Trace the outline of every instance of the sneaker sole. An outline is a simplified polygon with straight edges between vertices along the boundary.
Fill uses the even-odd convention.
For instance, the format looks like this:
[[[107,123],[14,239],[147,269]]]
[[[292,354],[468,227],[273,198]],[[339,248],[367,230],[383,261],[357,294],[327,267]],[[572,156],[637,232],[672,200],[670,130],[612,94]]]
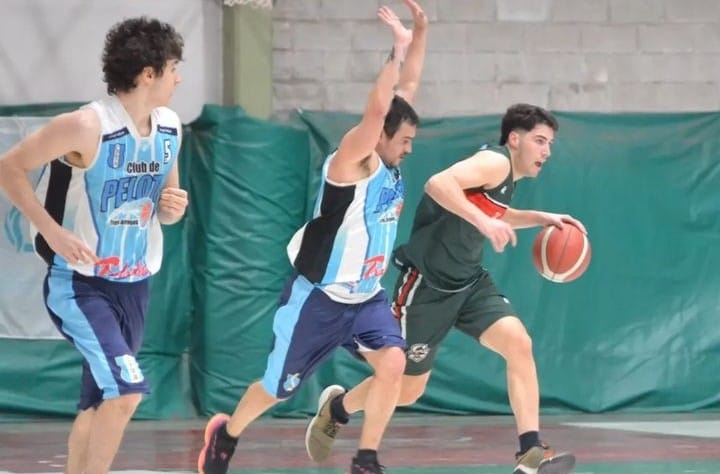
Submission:
[[[320,459],[313,458],[310,449],[311,428],[319,416],[321,409],[332,396],[334,392],[338,391],[344,394],[345,390],[343,386],[337,385],[332,385],[325,388],[321,394],[318,401],[318,406],[316,414],[307,425],[305,437],[305,445],[308,456],[313,462],[321,462],[327,459],[327,457]]]
[[[205,428],[204,435],[204,445],[198,457],[198,474],[205,474],[204,466],[206,455],[213,432],[222,424],[227,422],[230,418],[227,414],[215,414],[208,422]]]
[[[569,453],[559,453],[554,456],[540,465],[536,474],[570,474],[576,464],[576,460],[575,456]]]

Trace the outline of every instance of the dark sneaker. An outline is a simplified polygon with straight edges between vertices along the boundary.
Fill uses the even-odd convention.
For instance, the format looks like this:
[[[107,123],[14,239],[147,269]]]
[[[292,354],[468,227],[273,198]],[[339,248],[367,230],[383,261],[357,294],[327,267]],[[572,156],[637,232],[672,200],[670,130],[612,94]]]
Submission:
[[[305,443],[307,452],[311,460],[317,462],[321,462],[325,460],[329,457],[335,439],[339,430],[342,425],[336,421],[332,419],[330,408],[330,402],[335,398],[345,393],[345,389],[339,385],[333,385],[325,388],[321,394],[318,401],[318,409],[316,414],[310,421],[306,430]]]
[[[199,455],[198,460],[198,472],[201,474],[227,474],[229,463],[232,456],[235,450],[236,443],[218,436],[219,429],[225,426],[230,418],[227,414],[215,414],[209,421],[206,426],[204,434],[204,446]]]
[[[377,462],[375,462],[368,464],[360,464],[357,462],[357,458],[353,458],[350,469],[347,474],[385,474],[385,468]]]

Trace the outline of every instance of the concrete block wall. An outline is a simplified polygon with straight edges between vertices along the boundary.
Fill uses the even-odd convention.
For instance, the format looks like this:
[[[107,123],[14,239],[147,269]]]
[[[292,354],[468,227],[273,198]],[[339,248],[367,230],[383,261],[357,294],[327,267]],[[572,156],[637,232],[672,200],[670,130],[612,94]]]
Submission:
[[[423,116],[469,115],[502,112],[508,104],[519,101],[531,102],[556,110],[611,112],[634,111],[703,111],[720,109],[720,0],[420,0],[431,21],[426,66],[417,106]],[[374,18],[380,0],[276,0],[273,15],[273,54],[274,110],[279,113],[297,108],[361,112],[369,90],[391,46],[391,34]],[[400,0],[384,0],[404,18],[410,18]]]

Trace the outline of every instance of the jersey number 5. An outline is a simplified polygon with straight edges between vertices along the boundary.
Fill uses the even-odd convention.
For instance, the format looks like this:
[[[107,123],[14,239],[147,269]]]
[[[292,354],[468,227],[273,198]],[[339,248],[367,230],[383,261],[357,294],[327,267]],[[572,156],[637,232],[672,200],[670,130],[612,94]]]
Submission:
[[[171,151],[171,144],[169,139],[165,139],[163,143],[163,148],[164,164],[168,164],[171,159],[172,154]]]

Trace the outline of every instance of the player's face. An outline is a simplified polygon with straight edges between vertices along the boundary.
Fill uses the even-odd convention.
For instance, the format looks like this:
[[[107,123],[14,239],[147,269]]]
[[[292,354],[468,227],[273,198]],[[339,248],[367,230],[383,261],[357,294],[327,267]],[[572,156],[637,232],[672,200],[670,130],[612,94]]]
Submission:
[[[181,77],[178,68],[178,59],[167,60],[161,75],[155,76],[151,89],[151,94],[156,105],[157,106],[167,106],[170,102],[174,91],[176,87],[181,81]]]
[[[539,124],[528,132],[523,132],[519,133],[518,142],[519,153],[521,168],[520,172],[525,176],[532,177],[536,177],[551,154],[551,149],[554,138],[554,132],[552,128],[544,124]]]
[[[416,133],[416,126],[410,124],[406,122],[402,122],[396,133],[392,138],[388,138],[386,134],[382,132],[380,141],[378,145],[378,151],[384,163],[390,167],[398,167],[402,162],[406,156],[412,152],[412,142]]]

